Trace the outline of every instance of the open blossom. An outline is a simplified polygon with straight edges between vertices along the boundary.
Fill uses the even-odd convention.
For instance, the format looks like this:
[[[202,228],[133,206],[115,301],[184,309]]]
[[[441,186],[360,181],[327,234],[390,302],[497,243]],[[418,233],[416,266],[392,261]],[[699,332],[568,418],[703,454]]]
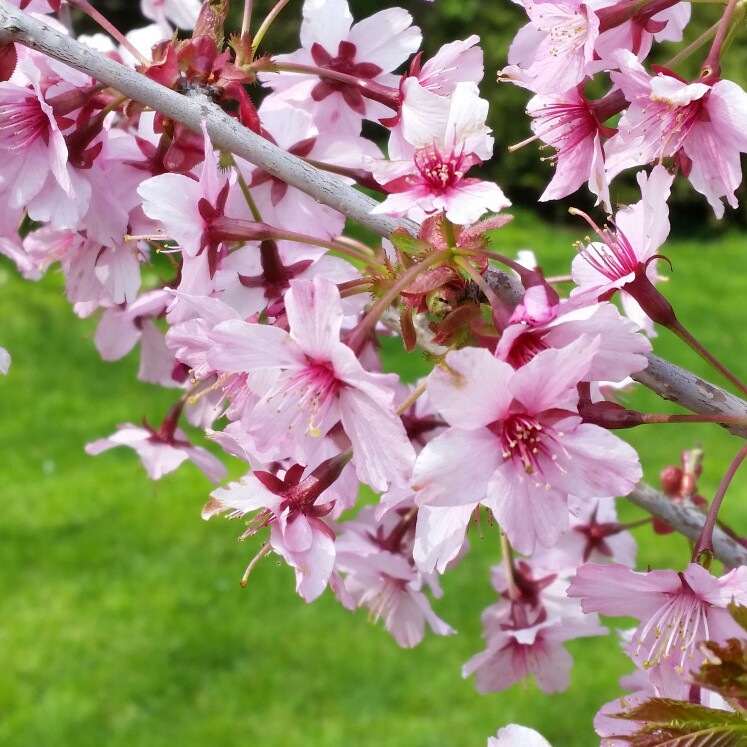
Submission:
[[[577,386],[590,366],[596,345],[595,340],[584,337],[560,350],[544,350],[517,371],[484,349],[467,348],[447,354],[445,364],[430,375],[427,386],[433,404],[451,427],[426,445],[417,460],[412,480],[419,505],[463,508],[482,504],[490,508],[514,547],[527,554],[538,544],[549,548],[568,525],[568,494],[587,499],[604,495],[626,495],[640,478],[641,470],[634,449],[604,429],[582,422],[577,413],[578,397]]]
[[[524,627],[505,626],[489,634],[485,650],[472,657],[463,667],[463,677],[476,673],[476,688],[481,693],[502,691],[530,675],[534,676],[539,688],[546,693],[563,691],[568,687],[572,658],[562,643],[575,638],[600,635],[606,632],[605,628],[590,625],[586,623],[560,618],[537,621]]]
[[[594,45],[599,32],[599,20],[589,4],[576,0],[521,0],[531,21],[516,34],[509,50],[509,67],[503,71],[509,78],[515,75],[511,68],[516,67],[525,84],[536,93],[546,94],[568,90],[582,82],[589,72],[589,68],[594,59]]]
[[[419,29],[412,25],[412,16],[402,8],[385,9],[355,24],[346,0],[305,0],[303,7],[303,21],[301,27],[301,49],[290,54],[275,56],[277,62],[316,66],[395,88],[399,80],[391,73],[419,48],[422,36]],[[362,118],[375,119],[386,116],[391,110],[379,103],[363,97],[359,89],[352,85],[332,79],[293,73],[261,76],[283,100],[305,109],[311,108],[314,119],[322,131],[359,135]]]
[[[605,159],[600,135],[611,135],[611,130],[600,124],[588,102],[577,86],[563,93],[550,93],[533,97],[527,105],[527,114],[532,117],[531,129],[541,140],[557,150],[553,160],[556,167],[554,176],[539,199],[543,201],[559,199],[574,192],[587,182],[590,190],[605,207],[610,212],[610,201],[608,181],[605,171]]]
[[[226,469],[220,460],[202,447],[193,446],[180,428],[162,428],[156,430],[147,425],[140,427],[129,424],[119,425],[117,432],[109,437],[92,442],[86,445],[85,449],[88,454],[96,455],[118,446],[128,446],[138,454],[149,476],[155,480],[174,470],[187,460],[192,461],[212,481],[217,483],[225,477]]]
[[[595,51],[603,60],[607,60],[611,54],[621,49],[631,50],[639,60],[645,59],[651,50],[653,41],[662,42],[667,41],[678,42],[682,40],[684,28],[690,20],[691,12],[691,3],[680,1],[671,7],[652,13],[651,8],[654,4],[641,6],[632,17],[603,31],[597,38],[595,45]],[[617,0],[597,0],[594,8],[602,15],[605,11],[601,8],[605,6],[614,12]]]
[[[7,374],[11,363],[11,357],[6,348],[0,347],[0,373]]]
[[[580,598],[584,612],[597,612],[608,615],[622,615],[636,617],[640,622],[633,639],[634,655],[641,650],[645,653],[644,668],[669,667],[682,674],[699,665],[698,643],[707,640],[724,642],[729,638],[744,638],[744,631],[725,609],[732,600],[740,604],[747,602],[747,567],[740,567],[718,578],[699,565],[691,563],[684,572],[678,573],[672,570],[655,570],[640,574],[620,564],[604,565],[588,564],[580,567],[568,590],[569,596]]]
[[[568,577],[555,573],[537,573],[528,561],[521,560],[513,566],[509,583],[504,565],[495,566],[492,576],[493,586],[501,595],[497,603],[487,608],[482,615],[486,648],[465,664],[463,671],[464,677],[476,672],[478,690],[482,692],[501,691],[532,673],[540,689],[548,693],[563,690],[568,686],[572,659],[562,643],[573,638],[601,635],[608,631],[601,627],[597,616],[585,617],[577,601],[567,597]]]
[[[410,99],[424,99],[422,108],[414,107],[417,113],[410,117],[407,107],[403,108],[401,137],[393,137],[390,143],[390,162],[371,161],[373,177],[391,194],[371,212],[411,217],[416,220],[443,210],[449,220],[460,225],[475,223],[486,210],[497,212],[511,204],[497,185],[466,176],[467,171],[492,155],[493,140],[485,123],[488,103],[479,97],[476,85],[472,83],[457,83],[450,100],[422,89],[413,77],[403,83],[404,91],[411,91]]]
[[[400,646],[409,648],[419,644],[424,635],[426,624],[438,635],[449,635],[456,632],[435,614],[423,590],[426,585],[430,586],[434,596],[441,597],[441,592],[435,579],[426,577],[413,566],[411,555],[411,519],[391,511],[382,522],[375,522],[373,507],[367,506],[362,508],[354,520],[345,523],[346,531],[340,536],[338,545],[337,568],[345,575],[344,588],[357,606],[367,608],[375,620],[382,619],[385,626]]]
[[[458,82],[468,82],[479,83],[484,75],[483,50],[477,45],[480,40],[478,35],[472,35],[466,39],[454,41],[443,45],[432,58],[421,64],[418,56],[410,68],[409,75],[416,77],[421,87],[433,93],[443,96],[450,96]]]
[[[522,303],[516,309],[509,325],[503,332],[496,347],[495,356],[517,368],[529,361],[540,351],[549,348],[561,348],[572,343],[582,335],[596,337],[599,343],[584,381],[619,381],[647,367],[648,362],[646,355],[652,351],[649,341],[639,332],[636,324],[622,316],[613,304],[604,302],[579,308],[564,300],[551,309],[548,320],[536,323],[520,312],[530,294],[528,290]]]
[[[74,196],[75,192],[71,170],[68,163],[68,149],[52,108],[47,102],[42,87],[42,73],[30,58],[19,62],[15,78],[20,83],[0,82],[0,152],[2,156],[3,167],[0,173],[0,194],[14,208],[28,208],[46,187],[48,191],[53,180],[67,196]]]
[[[656,165],[648,177],[642,172],[637,176],[643,199],[618,211],[614,221],[615,231],[604,230],[598,242],[592,242],[581,250],[572,262],[572,277],[577,286],[571,292],[571,299],[577,303],[585,303],[605,297],[620,289],[624,308],[628,312],[630,301],[636,302],[629,296],[638,281],[657,281],[655,255],[666,239],[670,230],[667,201],[670,193],[673,177],[662,165]],[[643,318],[632,318],[643,326]]]
[[[301,465],[295,465],[279,476],[257,468],[240,480],[213,492],[210,500],[203,509],[202,516],[205,520],[229,510],[228,518],[239,518],[256,511],[241,539],[251,536],[264,527],[270,527],[270,547],[295,569],[297,591],[307,602],[311,602],[323,592],[330,580],[335,560],[335,534],[323,520],[334,508],[334,500],[328,489],[336,480],[348,458],[344,456],[328,460],[311,472]],[[266,553],[263,549],[246,569],[248,574],[257,559]]]
[[[266,324],[252,324],[237,320],[224,322],[214,329],[215,348],[209,356],[210,365],[221,372],[263,374],[264,382],[246,427],[260,448],[275,447],[306,463],[321,437],[326,435],[339,422],[354,448],[353,460],[360,479],[378,490],[386,490],[389,485],[407,483],[415,455],[400,418],[394,413],[392,376],[367,372],[350,348],[339,340],[343,314],[339,293],[335,284],[326,278],[318,277],[312,281],[295,280],[284,297],[290,332]]]
[[[636,550],[636,541],[630,532],[623,529],[618,521],[614,498],[601,498],[596,501],[583,502],[576,516],[571,516],[569,528],[552,548],[539,550],[533,557],[534,564],[540,568],[571,573],[582,563],[612,561],[632,566],[635,564]]]
[[[183,252],[190,257],[195,257],[206,249],[210,252],[215,250],[215,241],[210,238],[210,222],[215,213],[222,213],[226,200],[231,181],[227,176],[220,174],[216,157],[205,128],[204,131],[205,156],[199,180],[190,176],[174,173],[159,174],[142,182],[137,190],[143,201],[143,210],[148,217],[161,223],[166,232],[166,236],[177,242]]]
[[[650,77],[633,54],[626,50],[620,50],[613,56],[620,66],[619,72],[612,72],[613,81],[621,88],[630,105],[620,120],[617,133],[606,146],[608,175],[610,179],[625,168],[652,163],[664,157],[677,157],[694,188],[706,197],[718,219],[724,214],[723,198],[735,209],[738,205],[734,192],[742,181],[740,153],[747,152],[747,135],[743,126],[747,116],[747,94],[734,82],[722,79],[710,84],[700,82],[688,84],[667,71],[659,71],[656,76]]]

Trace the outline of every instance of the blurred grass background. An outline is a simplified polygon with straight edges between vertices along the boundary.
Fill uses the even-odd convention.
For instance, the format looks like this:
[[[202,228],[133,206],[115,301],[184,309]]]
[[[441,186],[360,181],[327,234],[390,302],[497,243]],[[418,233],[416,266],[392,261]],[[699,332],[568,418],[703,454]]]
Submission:
[[[556,747],[585,747],[598,744],[590,722],[601,704],[619,695],[617,679],[631,668],[611,639],[587,639],[570,646],[577,659],[569,692],[547,698],[531,684],[484,697],[459,676],[462,664],[481,647],[479,613],[496,599],[489,585],[489,569],[500,553],[496,530],[474,538],[472,551],[444,581],[445,597],[434,607],[460,634],[451,638],[427,637],[418,649],[403,652],[380,626],[372,625],[363,611],[350,615],[327,594],[310,607],[294,594],[292,572],[268,559],[258,564],[245,591],[237,581],[260,541],[237,544],[238,524],[215,519],[205,524],[198,515],[211,486],[191,464],[153,486],[131,451],[117,449],[94,459],[83,454],[84,444],[144,415],[156,423],[172,401],[170,394],[136,381],[136,355],[115,364],[101,363],[90,340],[95,321],[76,319],[65,300],[59,274],[34,284],[21,280],[10,263],[0,258],[0,342],[14,354],[10,373],[0,379],[0,485],[4,499],[0,533],[0,744],[12,747],[182,747],[261,745],[265,747],[460,747],[481,744],[501,726],[514,721],[539,729]],[[747,374],[747,331],[739,316],[747,290],[744,235],[737,231],[745,207],[716,231],[705,201],[683,188],[674,223],[680,232],[665,248],[676,269],[666,290],[685,324],[743,377]],[[479,30],[486,53],[486,86],[498,148],[491,173],[519,205],[535,201],[548,174],[533,146],[507,157],[504,147],[530,134],[523,109],[527,93],[492,83],[522,16],[512,3],[479,3],[475,0],[439,0],[436,4],[406,3],[426,32],[426,55],[445,42]],[[701,442],[706,452],[702,491],[709,498],[739,445],[716,425],[658,426],[624,434],[638,449],[650,482],[664,465],[679,462],[679,451]],[[566,203],[543,210],[555,223],[544,223],[525,210],[498,235],[497,250],[510,254],[533,247],[548,274],[566,274],[574,241],[586,233],[585,225],[567,228]],[[639,531],[641,567],[682,566],[690,559],[686,540]],[[656,352],[718,382],[697,357],[664,332],[656,342]],[[723,515],[744,528],[747,477],[736,475]],[[279,51],[290,50],[297,35],[298,8],[290,5],[273,31]],[[421,356],[386,349],[387,368],[415,374],[426,369]],[[94,3],[125,26],[136,3],[108,0]],[[640,389],[628,401],[649,411],[673,409]],[[374,10],[372,2],[353,2],[356,19]],[[641,513],[622,502],[622,516],[637,519]],[[579,193],[572,202],[584,208],[586,198]]]
[[[4,505],[0,533],[0,744],[15,747],[138,747],[232,745],[343,747],[458,747],[481,744],[502,725],[515,721],[537,728],[557,747],[585,747],[597,744],[590,723],[600,705],[618,695],[617,679],[630,668],[613,639],[587,639],[570,646],[577,659],[569,692],[547,698],[531,684],[484,697],[459,676],[462,664],[481,647],[479,614],[495,598],[489,584],[489,568],[500,554],[496,529],[473,539],[473,551],[444,579],[445,597],[434,607],[460,634],[450,638],[427,637],[417,650],[401,651],[381,627],[372,625],[363,611],[350,615],[327,593],[310,607],[294,594],[292,572],[269,559],[258,564],[245,591],[237,583],[246,562],[259,548],[259,539],[238,544],[239,525],[217,519],[204,523],[198,515],[211,486],[190,464],[153,486],[130,450],[118,449],[93,459],[82,452],[85,442],[111,433],[117,423],[148,416],[155,422],[169,406],[169,394],[135,380],[137,362],[134,355],[114,365],[100,362],[90,339],[94,321],[76,319],[63,296],[61,278],[54,273],[37,284],[22,281],[8,261],[0,264],[0,340],[15,356],[8,376],[0,378],[0,476]],[[667,291],[684,322],[744,377],[747,331],[737,315],[747,291],[743,235],[733,231],[710,241],[705,235],[674,239],[665,247],[675,266]],[[739,445],[716,425],[656,426],[623,434],[636,444],[650,480],[668,463],[677,463],[680,450],[701,442],[707,452],[701,490],[709,498]],[[548,274],[566,272],[576,234],[544,223],[519,210],[516,221],[500,231],[496,245],[504,253],[534,247]],[[682,566],[690,559],[686,540],[636,531],[641,544],[640,567]],[[664,332],[655,344],[658,352],[713,379],[694,355]],[[746,475],[738,475],[727,498],[725,516],[744,528]],[[386,365],[392,369],[423,370],[422,358],[389,349]],[[665,407],[639,391],[631,400],[659,412]],[[632,519],[641,515],[622,501],[622,515]]]

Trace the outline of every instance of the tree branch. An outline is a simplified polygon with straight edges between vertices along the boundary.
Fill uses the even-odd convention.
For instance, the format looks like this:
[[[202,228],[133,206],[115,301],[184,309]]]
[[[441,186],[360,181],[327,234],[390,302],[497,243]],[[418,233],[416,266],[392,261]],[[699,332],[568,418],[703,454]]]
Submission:
[[[388,236],[397,228],[405,228],[416,235],[418,228],[413,222],[368,213],[377,203],[371,198],[287,152],[243,126],[207,99],[187,97],[163,86],[59,32],[47,24],[14,7],[4,0],[0,0],[0,44],[16,42],[56,59],[133,99],[200,133],[201,122],[206,121],[208,132],[215,147],[227,150],[251,162],[277,178],[303,191],[321,203],[339,211],[352,220],[381,236]]]
[[[699,536],[706,516],[695,508],[676,504],[647,484],[641,483],[627,497],[631,502],[665,522],[690,539],[696,541]],[[747,549],[716,526],[713,535],[714,556],[729,567],[736,567],[742,565],[747,565]]]

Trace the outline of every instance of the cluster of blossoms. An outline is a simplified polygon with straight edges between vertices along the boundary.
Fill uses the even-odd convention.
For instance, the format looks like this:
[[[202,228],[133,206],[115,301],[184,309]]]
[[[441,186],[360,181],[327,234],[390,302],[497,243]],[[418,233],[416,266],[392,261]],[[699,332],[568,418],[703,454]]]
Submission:
[[[438,636],[455,632],[431,608],[441,594],[438,578],[469,552],[468,532],[484,518],[500,525],[504,561],[492,571],[499,600],[483,614],[485,648],[463,666],[482,692],[502,690],[531,673],[548,694],[567,687],[571,662],[564,641],[606,633],[596,614],[637,616],[642,622],[625,647],[641,668],[634,685],[638,695],[686,699],[701,642],[744,637],[725,607],[732,601],[747,604],[747,568],[739,567],[718,578],[695,562],[684,569],[635,573],[635,542],[617,518],[614,498],[629,495],[643,475],[635,450],[610,430],[631,424],[613,394],[647,366],[654,323],[676,327],[672,310],[655,289],[657,253],[669,233],[667,202],[676,173],[683,173],[721,216],[740,181],[739,153],[747,151],[747,98],[710,57],[699,80],[688,84],[666,69],[649,76],[642,64],[654,41],[680,39],[690,6],[665,0],[642,3],[524,2],[531,22],[518,33],[502,76],[534,92],[528,107],[536,136],[556,149],[556,173],[542,199],[566,196],[586,182],[610,212],[609,181],[627,167],[653,165],[638,174],[641,201],[621,207],[597,241],[581,247],[571,266],[574,289],[563,299],[535,265],[496,252],[509,201],[497,185],[467,173],[493,155],[487,104],[478,91],[484,68],[477,36],[450,43],[423,62],[420,33],[407,11],[393,7],[354,24],[346,0],[305,0],[299,51],[260,58],[247,35],[224,45],[225,10],[191,0],[141,3],[152,24],[115,40],[98,34],[83,42],[168,88],[229,112],[239,124],[342,183],[378,190],[384,197],[370,212],[402,219],[400,228],[374,247],[345,235],[345,215],[245,159],[214,149],[205,123],[200,134],[61,63],[23,47],[3,48],[0,90],[0,250],[30,280],[57,265],[76,314],[99,319],[94,342],[104,360],[117,360],[139,346],[139,379],[175,390],[175,403],[158,426],[126,424],[86,448],[93,455],[122,444],[133,448],[154,480],[190,460],[217,484],[226,477],[222,460],[192,441],[179,424],[185,420],[248,468],[245,477],[213,491],[201,515],[244,519],[243,539],[262,535],[243,579],[271,551],[294,569],[298,594],[310,603],[329,587],[344,608],[367,608],[404,648],[420,643],[427,625]],[[406,349],[426,344],[435,364],[426,379],[409,385],[382,371],[378,339],[392,334],[397,318]],[[496,747],[547,743],[523,727],[510,726],[488,741]],[[607,73],[612,83],[607,96],[592,102],[584,93],[587,82]],[[60,2],[15,2],[39,14],[59,10]],[[603,713],[596,724],[601,735],[615,737],[614,727]],[[378,141],[363,136],[364,122],[381,127]],[[7,373],[11,357],[0,347],[0,372]],[[259,106],[251,98],[257,83],[265,93]],[[361,505],[361,486],[378,499]],[[45,22],[66,35],[66,28],[49,16]],[[196,30],[182,41],[173,27]],[[618,291],[624,315],[610,300]]]

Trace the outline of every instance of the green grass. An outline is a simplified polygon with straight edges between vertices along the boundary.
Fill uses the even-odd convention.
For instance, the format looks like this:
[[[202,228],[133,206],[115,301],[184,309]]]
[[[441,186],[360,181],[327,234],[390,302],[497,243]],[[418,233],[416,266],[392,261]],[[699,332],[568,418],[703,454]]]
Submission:
[[[455,638],[428,638],[414,651],[403,651],[362,612],[350,615],[327,594],[310,607],[294,594],[292,572],[268,559],[257,567],[246,590],[237,585],[244,566],[259,545],[237,543],[237,524],[198,517],[211,485],[191,464],[152,486],[133,453],[122,448],[92,459],[83,452],[85,442],[110,434],[116,424],[145,415],[156,421],[169,405],[170,394],[134,381],[138,362],[132,357],[114,365],[100,362],[90,339],[94,321],[76,319],[64,298],[59,276],[34,284],[20,280],[8,262],[0,263],[0,342],[14,354],[9,376],[0,378],[0,483],[4,500],[0,536],[0,744],[10,747],[174,747],[201,747],[205,745],[433,747],[480,745],[501,726],[514,720],[540,729],[556,747],[598,745],[589,724],[599,705],[618,695],[617,678],[630,668],[612,641],[589,639],[570,646],[577,658],[569,692],[548,699],[531,685],[484,697],[459,676],[462,663],[481,647],[479,613],[495,599],[487,579],[499,547],[495,530],[473,541],[473,552],[444,580],[445,596],[435,609],[460,632]],[[676,267],[667,291],[686,325],[744,375],[747,331],[738,315],[747,291],[743,236],[729,233],[710,243],[695,238],[673,242],[666,248]],[[709,497],[739,445],[716,426],[660,426],[628,434],[638,448],[650,480],[683,449],[699,441],[707,449],[702,491]],[[523,213],[501,232],[496,248],[509,254],[522,247],[535,248],[547,273],[567,272],[572,240],[582,235],[541,225]],[[684,565],[690,556],[685,540],[640,533],[642,566]],[[683,345],[661,332],[656,351],[717,381]],[[738,475],[727,499],[726,516],[744,527],[746,476]],[[421,356],[389,351],[386,364],[416,374],[425,368]],[[638,393],[633,401],[654,412],[664,409],[654,398]],[[638,515],[627,505],[625,516]]]

